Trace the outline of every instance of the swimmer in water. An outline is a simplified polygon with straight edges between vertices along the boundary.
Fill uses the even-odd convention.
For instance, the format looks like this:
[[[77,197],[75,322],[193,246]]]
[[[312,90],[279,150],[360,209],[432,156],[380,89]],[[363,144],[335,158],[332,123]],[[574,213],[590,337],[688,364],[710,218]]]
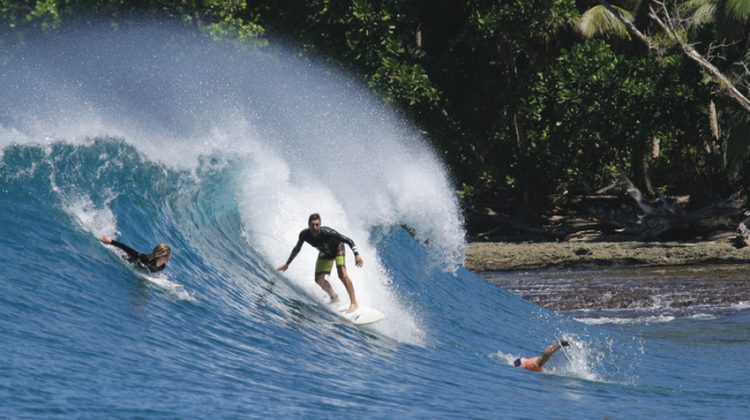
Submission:
[[[124,251],[127,255],[127,261],[147,270],[151,273],[158,272],[164,269],[171,256],[171,250],[170,246],[164,243],[158,243],[151,254],[143,254],[118,241],[114,240],[107,236],[102,236],[100,239],[103,243],[114,246]]]
[[[546,348],[541,356],[529,358],[517,358],[514,362],[514,367],[521,367],[531,371],[540,372],[542,371],[542,367],[556,351],[563,347],[568,347],[570,342],[563,340],[558,343],[553,343]]]
[[[338,276],[344,285],[350,299],[350,304],[345,313],[350,313],[358,309],[358,305],[352,281],[348,275],[345,263],[345,244],[351,248],[355,258],[355,264],[358,268],[363,266],[363,261],[354,242],[349,238],[331,228],[321,225],[321,218],[319,214],[315,213],[309,216],[308,227],[300,232],[297,243],[293,249],[286,263],[276,269],[281,272],[286,271],[293,260],[300,251],[304,241],[318,249],[319,253],[315,268],[315,281],[329,296],[332,303],[338,302],[338,298],[326,278],[330,274],[335,261]]]

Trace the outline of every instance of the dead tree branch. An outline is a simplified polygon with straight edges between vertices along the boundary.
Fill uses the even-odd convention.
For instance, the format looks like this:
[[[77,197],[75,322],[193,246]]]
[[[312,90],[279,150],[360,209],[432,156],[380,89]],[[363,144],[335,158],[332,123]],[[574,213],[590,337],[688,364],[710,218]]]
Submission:
[[[721,91],[746,111],[750,113],[750,100],[742,94],[726,76],[707,59],[700,54],[692,45],[686,42],[678,32],[676,28],[674,18],[671,17],[668,9],[664,2],[660,1],[653,2],[661,6],[661,12],[665,17],[663,20],[657,12],[651,5],[649,8],[649,17],[666,32],[669,37],[678,44],[682,51],[686,55],[714,78],[719,84]],[[658,55],[662,55],[662,53],[656,44],[621,13],[606,0],[597,0],[603,6],[625,26],[628,32],[635,38],[641,41],[651,51]]]
[[[670,17],[669,12],[664,2],[654,2],[661,6],[662,12],[664,19],[663,20],[653,7],[650,7],[649,17],[663,29],[669,36],[674,41],[679,45],[684,54],[700,66],[703,70],[707,72],[718,82],[722,92],[728,96],[745,110],[750,113],[750,100],[742,94],[726,76],[708,60],[704,57],[690,44],[685,41],[678,33],[673,22]]]

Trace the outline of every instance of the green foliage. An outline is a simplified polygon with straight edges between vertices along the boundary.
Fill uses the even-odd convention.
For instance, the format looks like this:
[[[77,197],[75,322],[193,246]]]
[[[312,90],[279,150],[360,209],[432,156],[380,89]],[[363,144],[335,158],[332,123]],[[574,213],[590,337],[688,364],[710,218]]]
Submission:
[[[359,62],[371,75],[369,79],[370,85],[383,93],[386,101],[393,103],[400,103],[412,106],[419,104],[432,105],[436,104],[438,99],[438,91],[431,83],[429,76],[416,59],[412,59],[405,44],[407,40],[398,29],[408,24],[401,9],[401,1],[383,2],[361,0],[355,0],[341,20],[349,29],[344,33],[349,50],[346,55]]]
[[[576,14],[574,2],[566,0],[517,0],[501,2],[482,0],[474,0],[468,2],[471,11],[469,23],[487,40],[505,39],[515,47],[515,52],[521,53],[530,39],[536,39],[546,41],[551,40],[562,27],[571,23]]]
[[[2,21],[4,26],[15,29],[30,24],[36,24],[45,29],[51,29],[57,27],[60,22],[60,13],[58,7],[57,0],[25,0],[21,1],[7,0],[0,0],[0,21]]]
[[[659,138],[660,154],[648,158],[657,189],[693,194],[711,190],[727,173],[724,160],[738,182],[748,182],[742,171],[748,161],[747,118],[728,118],[732,105],[721,103],[723,157],[705,150],[708,134],[707,106],[717,87],[655,31],[652,38],[666,54],[655,58],[626,38],[622,26],[595,1],[559,0],[291,0],[280,2],[273,0],[148,0],[136,2],[117,0],[0,0],[0,28],[16,37],[35,30],[54,31],[81,14],[112,22],[131,15],[163,16],[193,25],[211,36],[254,47],[281,41],[301,54],[316,54],[333,66],[346,68],[371,86],[383,99],[408,114],[429,136],[455,176],[459,196],[468,207],[496,199],[499,194],[509,191],[543,205],[549,193],[589,192],[605,185],[617,167],[631,169],[634,159],[648,151],[653,138]],[[699,47],[727,39],[726,46],[718,52],[727,60],[716,63],[726,72],[740,78],[743,68],[734,64],[748,55],[750,0],[689,0],[679,2],[681,16],[690,16],[694,24],[681,33]],[[647,10],[652,1],[631,0],[616,2],[621,12],[648,29]],[[581,40],[581,35],[602,37],[598,40]]]
[[[436,104],[439,98],[439,94],[436,88],[430,84],[429,77],[423,68],[416,64],[403,63],[393,57],[383,57],[380,65],[376,68],[375,72],[370,79],[372,86],[381,89],[384,93],[386,101],[391,102],[404,102],[411,106],[421,103],[432,105]]]
[[[180,19],[186,22],[193,22],[215,37],[226,38],[263,45],[264,28],[257,23],[257,14],[248,10],[246,0],[186,0],[178,2],[166,0],[151,0],[140,2],[124,2],[120,0],[0,0],[0,22],[5,26],[20,32],[35,29],[50,30],[58,28],[65,23],[66,19],[80,15],[95,16],[103,20],[110,19],[114,20],[129,15],[154,15]]]
[[[604,6],[598,5],[586,10],[577,22],[576,27],[581,34],[587,38],[592,38],[599,35],[614,35],[623,38],[629,38],[629,35],[624,25],[611,13]],[[621,8],[616,8],[621,14],[629,20],[633,22],[633,15],[628,11]]]
[[[230,16],[225,16],[223,20],[207,25],[205,30],[215,39],[233,39],[237,41],[241,44],[249,44],[255,47],[262,47],[268,45],[268,41],[261,38],[265,31],[263,27],[252,21],[248,22],[242,18]]]
[[[182,17],[186,21],[196,20],[197,24],[214,38],[219,39],[230,39],[257,47],[267,45],[267,41],[262,38],[266,30],[258,22],[259,16],[253,11],[248,9],[246,0],[205,0],[201,1],[191,0],[176,2],[165,0],[152,0],[152,7],[158,7]]]
[[[725,157],[729,165],[732,177],[736,179],[741,178],[750,166],[746,166],[746,160],[750,153],[750,117],[743,115],[735,118],[728,130],[728,137],[733,140],[728,142]]]
[[[41,22],[41,26],[45,29],[53,28],[58,26],[60,22],[60,17],[56,0],[37,0],[34,9],[25,17],[29,21],[37,20]]]
[[[546,175],[540,185],[566,185],[576,191],[589,191],[604,185],[610,174],[607,169],[615,166],[628,167],[633,153],[648,146],[654,135],[660,139],[664,149],[684,130],[695,130],[693,119],[680,117],[677,113],[689,111],[691,116],[701,111],[700,94],[678,83],[678,68],[663,67],[649,59],[631,59],[614,53],[607,44],[601,41],[588,41],[563,52],[555,64],[547,71],[539,75],[532,94],[524,104],[524,110],[534,123],[532,148],[535,158],[535,170]]]
[[[750,1],[746,0],[728,0],[726,5],[727,9],[729,15],[737,19],[742,21],[746,21],[750,15]]]

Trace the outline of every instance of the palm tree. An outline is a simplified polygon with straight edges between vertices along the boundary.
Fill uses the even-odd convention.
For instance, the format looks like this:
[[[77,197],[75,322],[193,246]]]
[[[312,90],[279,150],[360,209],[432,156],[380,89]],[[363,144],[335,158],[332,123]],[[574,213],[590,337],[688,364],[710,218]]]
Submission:
[[[604,36],[613,35],[622,38],[630,38],[625,26],[603,5],[596,5],[583,13],[576,23],[576,29],[586,38],[593,38],[599,36]],[[633,22],[633,16],[631,12],[618,6],[613,7],[629,20]]]
[[[585,11],[576,23],[576,28],[584,38],[605,37],[612,37],[630,40],[630,33],[622,22],[623,18],[636,25],[645,25],[648,21],[648,8],[654,0],[632,0],[620,2],[620,5],[612,5],[607,2],[597,5]],[[641,141],[636,141],[631,145],[630,156],[633,182],[647,195],[653,198],[656,194],[650,180],[648,162],[649,150],[654,150],[654,145],[648,143],[659,141],[655,137],[647,136]],[[641,55],[640,44],[630,43],[625,48],[626,54],[633,55]],[[613,13],[620,13],[619,17]]]
[[[690,16],[688,28],[694,39],[700,39],[702,45],[709,45],[712,41],[720,39],[733,39],[742,40],[747,38],[746,24],[750,18],[750,0],[688,0],[682,4],[681,12]],[[725,113],[725,122],[728,127],[727,133],[725,137],[723,162],[725,166],[740,168],[739,164],[747,154],[748,147],[750,140],[747,130],[750,117],[746,112],[737,112],[731,108],[727,108]],[[747,44],[735,44],[723,48],[730,51],[725,56],[730,59],[723,65],[725,73],[732,82],[737,85],[747,84],[748,73],[742,62],[750,58]],[[714,147],[708,147],[719,153],[719,133],[718,114],[715,103],[712,99],[709,106]]]
[[[745,23],[750,16],[750,0],[686,0],[678,5],[678,12],[689,15],[690,27],[697,28],[707,24],[719,23],[722,28],[727,24],[738,23]],[[585,11],[581,16],[576,25],[577,30],[586,38],[614,35],[623,38],[629,38],[627,30],[620,20],[615,17],[610,10],[601,3]],[[642,28],[648,25],[648,10],[656,3],[652,0],[632,0],[622,2],[623,6],[611,5],[612,8],[620,13],[637,27]]]
[[[691,26],[695,27],[699,27],[706,24],[719,23],[725,24],[739,22],[745,22],[750,15],[750,0],[688,0],[679,6],[691,15]]]
[[[686,0],[679,3],[674,10],[675,14],[687,18],[679,36],[703,40],[702,45],[709,45],[718,40],[732,39],[747,40],[746,24],[750,17],[750,0]],[[636,28],[645,28],[649,26],[649,10],[659,8],[654,0],[631,1],[621,6],[610,5],[607,1],[599,0],[600,5],[595,6],[585,12],[577,24],[577,29],[584,37],[607,36],[630,37],[623,23],[623,18],[632,23]],[[733,112],[729,109],[728,115],[733,115],[728,121],[729,129],[726,138],[724,161],[742,161],[750,144],[750,136],[746,130],[750,121],[750,116],[745,112]],[[724,65],[724,71],[731,77],[726,80],[735,85],[748,84],[748,72],[741,61],[750,59],[750,52],[745,44],[734,44],[723,48],[728,51],[728,65]],[[714,143],[713,148],[706,143],[707,152],[718,153],[719,127],[715,102],[712,99],[708,105],[710,122]],[[640,186],[647,182],[648,177],[642,178],[637,172],[637,166],[641,159],[634,154],[633,158],[635,181]],[[652,48],[651,39],[644,37],[641,31],[636,30],[638,37]],[[621,14],[619,18],[615,16],[612,11]],[[740,151],[742,155],[737,155],[732,151]],[[628,5],[632,7],[633,12],[629,13]],[[717,81],[720,85],[725,82]]]
[[[654,4],[653,0],[626,0],[619,2],[621,5],[613,5],[606,2],[600,2],[601,4],[592,7],[584,12],[581,16],[576,25],[576,29],[586,38],[592,38],[598,36],[614,36],[626,39],[630,39],[630,35],[625,26],[610,10],[611,9],[619,13],[626,19],[637,27],[644,27],[648,25],[648,16],[649,8]]]

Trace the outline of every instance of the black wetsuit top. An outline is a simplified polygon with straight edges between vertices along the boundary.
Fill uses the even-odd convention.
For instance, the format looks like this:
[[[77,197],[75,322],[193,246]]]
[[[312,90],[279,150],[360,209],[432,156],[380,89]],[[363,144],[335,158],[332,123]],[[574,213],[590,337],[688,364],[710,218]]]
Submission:
[[[112,240],[110,244],[124,251],[127,255],[127,261],[130,263],[134,263],[152,273],[157,272],[163,270],[166,266],[166,264],[156,267],[156,261],[149,261],[148,255],[138,252],[126,245],[118,241]]]
[[[309,228],[305,229],[300,232],[298,241],[293,250],[286,264],[289,265],[297,255],[301,249],[303,242],[306,242],[319,250],[320,254],[319,258],[328,259],[334,259],[339,253],[339,245],[344,242],[351,248],[355,256],[359,255],[354,242],[349,238],[328,227],[323,226],[319,235],[314,237]]]

